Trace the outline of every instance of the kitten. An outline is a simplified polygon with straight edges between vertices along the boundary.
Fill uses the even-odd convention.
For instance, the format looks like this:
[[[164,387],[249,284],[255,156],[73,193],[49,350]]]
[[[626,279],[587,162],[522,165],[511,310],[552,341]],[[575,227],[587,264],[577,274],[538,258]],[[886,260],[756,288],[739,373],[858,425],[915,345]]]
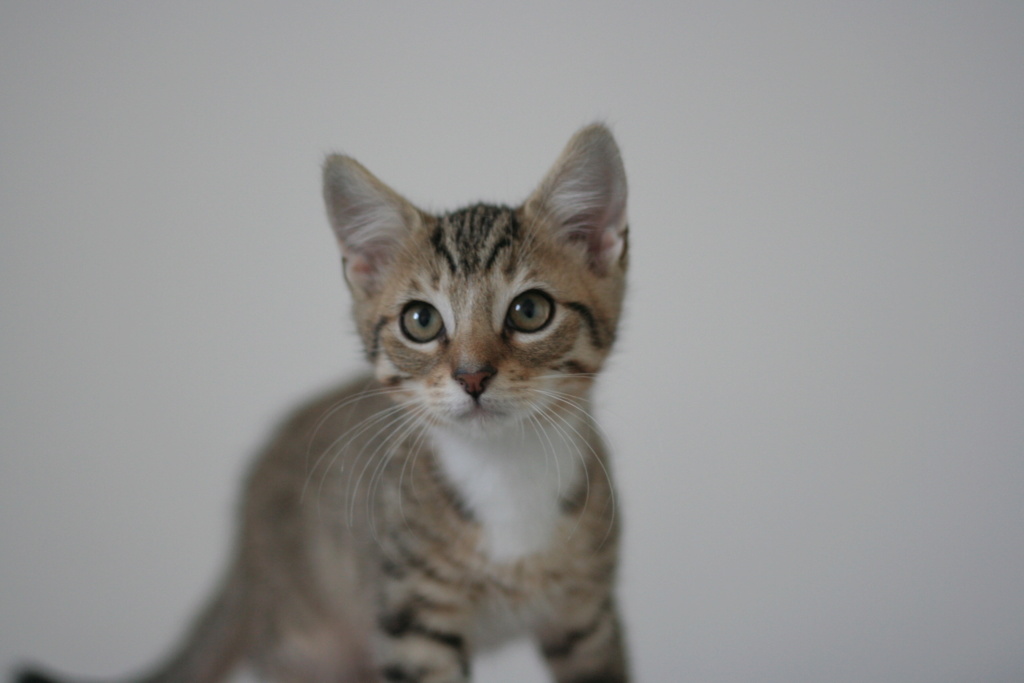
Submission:
[[[536,191],[518,209],[480,204],[435,217],[418,210],[348,156],[330,155],[324,166],[324,196],[354,302],[354,317],[375,377],[357,382],[300,408],[278,431],[247,479],[236,557],[220,590],[173,659],[140,681],[151,683],[205,683],[223,680],[243,659],[269,680],[293,682],[391,682],[452,683],[470,680],[471,653],[524,633],[534,637],[558,683],[622,683],[628,676],[614,592],[618,522],[605,449],[589,411],[589,392],[617,334],[627,260],[626,180],[617,145],[606,127],[594,125],[578,131]],[[41,674],[25,673],[21,683],[49,681]]]

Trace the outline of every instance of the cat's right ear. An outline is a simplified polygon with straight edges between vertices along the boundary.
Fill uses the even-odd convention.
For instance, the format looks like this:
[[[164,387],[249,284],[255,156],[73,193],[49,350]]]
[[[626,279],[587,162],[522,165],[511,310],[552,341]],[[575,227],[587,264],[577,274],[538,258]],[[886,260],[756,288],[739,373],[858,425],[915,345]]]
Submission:
[[[340,155],[329,155],[323,166],[323,190],[328,215],[342,253],[345,276],[351,287],[357,288],[371,296],[379,291],[389,266],[395,258],[418,215],[415,208],[351,157]]]

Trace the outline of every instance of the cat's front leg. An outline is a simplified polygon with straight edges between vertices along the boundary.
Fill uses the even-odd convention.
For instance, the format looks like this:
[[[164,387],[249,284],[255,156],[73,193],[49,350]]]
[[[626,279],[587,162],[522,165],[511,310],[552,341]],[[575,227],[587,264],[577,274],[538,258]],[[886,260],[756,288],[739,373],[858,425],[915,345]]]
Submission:
[[[540,645],[544,657],[557,683],[625,683],[629,680],[625,650],[619,616],[612,596],[607,596],[604,600],[589,606],[580,606],[563,611],[558,618],[544,627],[539,634]]]
[[[380,617],[377,654],[378,668],[382,680],[392,683],[466,683],[469,679],[469,653],[467,639],[461,629],[452,627],[442,615],[422,606],[405,605],[384,612]]]
[[[466,683],[469,679],[471,653],[468,635],[468,608],[453,590],[450,594],[440,586],[423,586],[407,575],[401,579],[392,578],[385,583],[379,602],[375,653],[380,679],[391,683]]]

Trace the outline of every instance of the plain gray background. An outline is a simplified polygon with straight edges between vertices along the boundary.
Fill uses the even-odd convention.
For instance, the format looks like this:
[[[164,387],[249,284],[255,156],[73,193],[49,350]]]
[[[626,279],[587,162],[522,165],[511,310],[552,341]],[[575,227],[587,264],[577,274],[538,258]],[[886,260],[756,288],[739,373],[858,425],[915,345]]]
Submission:
[[[631,184],[632,264],[628,311],[615,359],[598,389],[598,411],[614,445],[626,530],[621,589],[638,682],[988,682],[1024,680],[1024,9],[1021,3],[283,3],[63,3],[5,0],[0,7],[0,651],[0,668],[31,658],[79,674],[102,676],[135,671],[166,651],[210,589],[226,559],[239,476],[265,435],[290,404],[361,368],[336,252],[321,206],[318,165],[328,151],[347,151],[421,206],[440,210],[478,199],[515,203],[526,196],[577,127],[600,118],[618,135]],[[533,651],[524,644],[480,663],[478,681],[543,680]]]

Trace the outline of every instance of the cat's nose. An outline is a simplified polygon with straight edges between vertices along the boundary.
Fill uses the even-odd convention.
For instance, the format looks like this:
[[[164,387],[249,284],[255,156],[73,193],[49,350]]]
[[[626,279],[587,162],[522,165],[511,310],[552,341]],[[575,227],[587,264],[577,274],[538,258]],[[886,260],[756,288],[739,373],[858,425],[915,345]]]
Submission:
[[[493,366],[487,365],[482,367],[470,368],[458,368],[453,373],[454,378],[471,397],[478,399],[485,389],[490,380],[496,373],[496,369]]]

